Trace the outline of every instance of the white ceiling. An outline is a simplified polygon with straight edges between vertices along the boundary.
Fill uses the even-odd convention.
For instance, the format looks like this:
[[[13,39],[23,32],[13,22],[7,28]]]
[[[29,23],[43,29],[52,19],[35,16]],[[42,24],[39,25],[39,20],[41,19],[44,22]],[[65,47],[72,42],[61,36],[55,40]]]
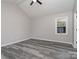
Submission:
[[[26,12],[26,13],[30,18],[34,18],[41,17],[47,15],[54,14],[62,12],[70,11],[73,10],[74,5],[74,1],[76,0],[39,0],[44,4],[40,5],[38,3],[34,3],[31,7],[30,4],[32,0],[1,0],[4,1],[12,3],[16,3],[21,9],[22,7],[22,10]]]

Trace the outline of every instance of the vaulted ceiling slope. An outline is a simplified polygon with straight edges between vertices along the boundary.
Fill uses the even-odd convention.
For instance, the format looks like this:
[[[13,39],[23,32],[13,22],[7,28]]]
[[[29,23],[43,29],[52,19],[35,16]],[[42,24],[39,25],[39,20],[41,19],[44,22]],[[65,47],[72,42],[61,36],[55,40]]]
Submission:
[[[65,12],[73,10],[74,6],[74,4],[75,0],[40,0],[42,3],[42,5],[37,4],[39,3],[34,3],[31,7],[30,4],[32,0],[1,0],[9,3],[15,3],[25,12],[26,12],[27,15],[31,18],[35,18],[47,15],[54,14],[62,12]]]

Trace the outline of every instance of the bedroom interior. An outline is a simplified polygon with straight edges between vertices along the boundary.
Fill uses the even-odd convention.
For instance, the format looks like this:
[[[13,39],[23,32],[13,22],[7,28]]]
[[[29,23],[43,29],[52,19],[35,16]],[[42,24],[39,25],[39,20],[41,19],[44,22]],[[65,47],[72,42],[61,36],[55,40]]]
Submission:
[[[77,59],[77,0],[1,0],[1,59]]]

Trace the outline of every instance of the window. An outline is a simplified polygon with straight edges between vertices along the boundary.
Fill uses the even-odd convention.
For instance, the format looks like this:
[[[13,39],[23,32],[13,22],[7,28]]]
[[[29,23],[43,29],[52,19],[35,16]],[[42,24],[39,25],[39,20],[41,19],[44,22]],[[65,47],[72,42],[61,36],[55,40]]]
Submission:
[[[56,18],[56,25],[55,27],[56,29],[55,28],[56,34],[67,34],[68,31],[66,30],[68,29],[67,24],[68,17],[58,17],[60,18]]]

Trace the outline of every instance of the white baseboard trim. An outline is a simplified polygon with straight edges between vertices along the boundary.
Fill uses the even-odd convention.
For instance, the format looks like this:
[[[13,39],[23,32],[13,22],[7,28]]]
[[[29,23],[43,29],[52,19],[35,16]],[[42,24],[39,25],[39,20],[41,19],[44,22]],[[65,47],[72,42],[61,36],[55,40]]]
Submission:
[[[73,44],[69,42],[65,42],[52,40],[43,38],[33,37],[29,37],[31,38],[26,38],[21,40],[9,43],[1,45],[1,47],[9,45],[20,42],[31,39],[43,40],[47,41],[58,42],[62,43],[71,44],[73,47]]]
[[[49,39],[41,38],[36,37],[32,37],[32,39],[44,40],[47,41],[57,42],[69,44],[74,45],[72,43],[68,42],[58,41]]]
[[[27,38],[17,41],[12,42],[5,44],[1,45],[1,47],[3,47],[9,45],[20,42],[31,39],[32,38]]]

